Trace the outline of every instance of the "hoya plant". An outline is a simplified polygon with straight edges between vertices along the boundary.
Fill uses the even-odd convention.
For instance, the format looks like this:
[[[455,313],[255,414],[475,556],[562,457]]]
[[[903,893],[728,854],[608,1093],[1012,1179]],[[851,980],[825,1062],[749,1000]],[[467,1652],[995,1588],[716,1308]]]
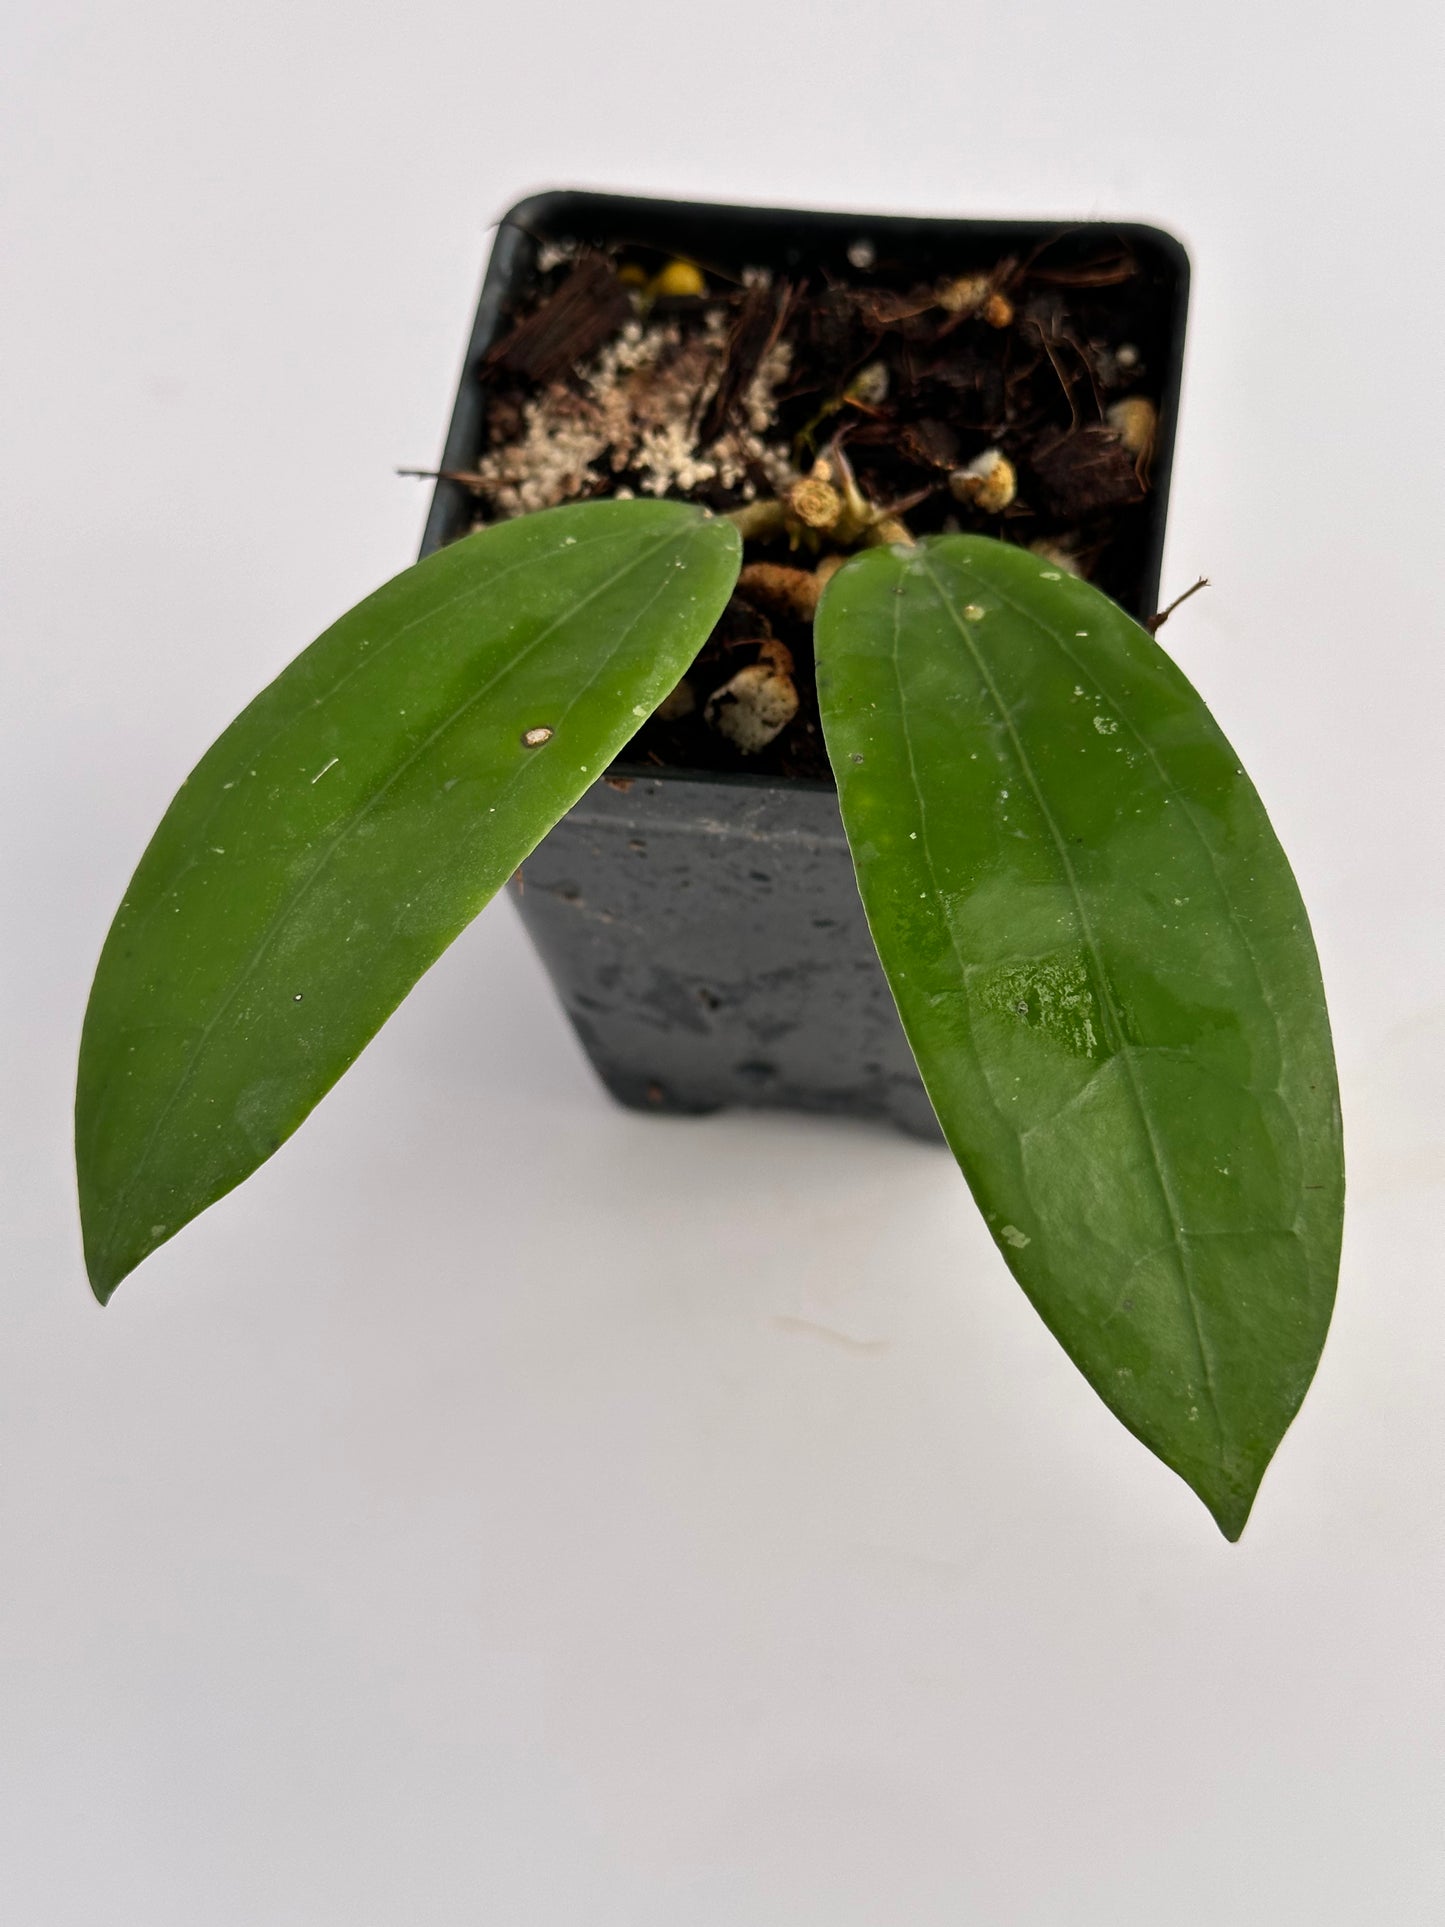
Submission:
[[[1005,1261],[1067,1353],[1119,1419],[1197,1492],[1229,1540],[1241,1533],[1261,1478],[1315,1371],[1333,1301],[1344,1195],[1336,1087],[1321,979],[1300,894],[1257,794],[1203,701],[1151,635],[1099,590],[1029,551],[983,535],[906,536],[884,524],[826,581],[815,619],[822,724],[869,927],[937,1118]],[[103,948],[83,1033],[76,1112],[79,1183],[89,1277],[102,1302],[138,1263],[270,1157],[309,1114],[415,983],[676,688],[728,602],[743,559],[738,522],[677,501],[603,500],[528,513],[469,535],[403,572],[336,622],[242,712],[186,780],[146,851]]]

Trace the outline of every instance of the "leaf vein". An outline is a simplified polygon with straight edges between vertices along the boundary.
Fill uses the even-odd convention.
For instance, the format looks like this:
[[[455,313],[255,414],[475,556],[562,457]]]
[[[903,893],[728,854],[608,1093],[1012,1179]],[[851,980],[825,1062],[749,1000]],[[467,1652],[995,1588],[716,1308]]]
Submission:
[[[268,922],[244,966],[201,1035],[169,1097],[162,1106],[126,1182],[118,1192],[109,1218],[102,1251],[110,1253],[121,1216],[150,1160],[165,1124],[193,1079],[214,1034],[265,957],[283,925],[331,861],[337,851],[393,787],[430,747],[491,691],[502,677],[528,659],[559,627],[678,539],[671,531],[568,608],[433,729],[342,826],[308,872]],[[622,633],[623,640],[630,635],[640,617],[635,616]]]
[[[1115,1055],[1122,1057],[1126,1083],[1149,1149],[1150,1163],[1167,1222],[1214,1427],[1222,1464],[1224,1453],[1224,1434],[1210,1353],[1206,1343],[1178,1201],[1158,1137],[1155,1121],[1127,1050],[1121,1016],[1116,1005],[1100,949],[1065,839],[1051,810],[1021,736],[985,660],[924,551],[920,562],[1001,718],[1019,771],[1028,785],[1050,837],[1071,896],[1080,936],[1094,964],[1103,1019],[1111,1032]]]

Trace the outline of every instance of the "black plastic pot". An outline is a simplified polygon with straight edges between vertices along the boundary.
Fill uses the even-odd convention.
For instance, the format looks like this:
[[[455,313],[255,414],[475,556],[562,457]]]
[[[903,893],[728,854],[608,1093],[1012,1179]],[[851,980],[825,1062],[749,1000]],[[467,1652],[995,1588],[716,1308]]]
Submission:
[[[520,912],[593,1065],[612,1095],[627,1106],[695,1113],[732,1105],[779,1107],[885,1120],[922,1137],[939,1134],[865,924],[833,788],[828,783],[635,766],[622,759],[545,839],[511,887]],[[1125,242],[1143,270],[1130,291],[1136,308],[1143,285],[1161,419],[1134,578],[1113,592],[1141,620],[1156,610],[1182,352],[1189,266],[1181,245],[1162,231],[1137,226],[879,217],[673,203],[569,191],[524,200],[498,226],[441,466],[470,471],[483,447],[484,398],[476,367],[549,241],[631,245],[699,259],[736,272],[753,265],[784,271],[818,264],[844,276],[860,241],[921,280],[991,266],[1062,236],[1082,251],[1105,235]],[[438,482],[422,546],[425,554],[467,531],[476,510],[465,487]]]

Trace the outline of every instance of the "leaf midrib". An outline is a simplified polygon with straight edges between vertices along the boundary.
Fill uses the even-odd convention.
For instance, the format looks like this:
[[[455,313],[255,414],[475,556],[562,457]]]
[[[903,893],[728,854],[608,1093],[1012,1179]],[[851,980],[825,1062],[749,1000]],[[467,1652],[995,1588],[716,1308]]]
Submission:
[[[1222,1470],[1225,1457],[1224,1430],[1214,1381],[1173,1186],[1166,1169],[1153,1118],[1129,1052],[1120,1048],[1124,1041],[1122,1022],[1067,846],[1047,802],[1009,708],[947,590],[922,549],[920,563],[964,645],[1008,735],[1019,770],[1030,789],[1055,848],[1072,899],[1081,939],[1094,965],[1103,1014],[1110,1029],[1115,1054],[1121,1058],[1130,1096],[1149,1147],[1151,1168],[1166,1217],[1203,1378],[1204,1392],[1213,1419]]]
[[[1131,738],[1151,763],[1169,799],[1176,804],[1208,866],[1216,900],[1247,958],[1260,1002],[1268,1015],[1273,1039],[1272,1086],[1249,1087],[1257,1095],[1266,1088],[1279,1099],[1303,1169],[1307,1163],[1305,1141],[1293,1105],[1286,1099],[1283,1086],[1286,1058],[1283,1027],[1258,954],[1221,875],[1216,854],[1187,797],[1166,768],[1152,742],[1139,729],[1125,707],[1099,680],[1096,672],[1073,651],[1064,636],[1041,619],[1038,614],[1008,594],[991,575],[981,574],[989,589],[1011,611],[1050,642],[1100,699],[1110,703]]]
[[[506,675],[521,666],[550,635],[664,549],[693,535],[694,530],[672,531],[592,589],[536,635],[519,655],[509,660],[492,677],[444,718],[337,832],[316,863],[272,917],[220,1006],[204,1029],[159,1114],[112,1208],[101,1253],[108,1259],[113,1253],[116,1231],[122,1215],[152,1157],[164,1126],[194,1077],[214,1033],[260,965],[282,927],[342,845],[378,803],[439,738],[449,730]],[[590,687],[632,633],[656,595],[635,614],[586,687]]]
[[[992,578],[986,577],[990,591],[1015,614],[1045,637],[1104,701],[1110,702],[1128,733],[1152,765],[1167,795],[1179,808],[1208,864],[1218,903],[1236,935],[1249,964],[1261,1001],[1269,1015],[1274,1038],[1276,1076],[1283,1065],[1283,1034],[1259,959],[1224,883],[1213,848],[1203,831],[1187,798],[1167,770],[1152,743],[1139,729],[1125,707],[1100,683],[1094,670],[1071,649],[1063,636],[1040,619],[1036,613],[1014,599]]]
[[[309,698],[304,707],[286,718],[247,754],[259,759],[269,755],[284,738],[302,725],[313,710],[334,699],[342,690],[386,660],[392,651],[418,628],[436,621],[483,589],[490,593],[511,574],[536,563],[536,556],[524,556],[487,576],[484,583],[474,583],[434,604],[406,622],[378,648],[360,657],[325,687]],[[129,935],[133,942],[140,940],[166,899],[198,864],[199,858],[191,856],[154,888],[153,900]],[[221,793],[191,839],[202,840],[226,805],[227,794]],[[571,545],[574,554],[603,542],[618,540],[611,531],[604,535],[586,538]],[[260,701],[287,675],[288,669],[281,670],[255,700]]]

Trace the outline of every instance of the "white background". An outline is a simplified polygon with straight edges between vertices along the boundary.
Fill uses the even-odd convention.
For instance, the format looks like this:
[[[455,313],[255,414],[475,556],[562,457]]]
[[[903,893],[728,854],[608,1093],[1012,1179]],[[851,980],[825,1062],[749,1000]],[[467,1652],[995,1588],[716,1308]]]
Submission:
[[[1427,832],[1441,720],[1441,38],[1434,4],[860,4],[356,4],[39,4],[10,7],[3,42],[5,508],[3,1278],[0,1314],[0,1919],[28,1927],[1208,1927],[1435,1923],[1445,1915],[1441,1814],[1445,1298],[1439,1273],[1440,854]],[[1336,1020],[1353,1186],[1339,1309],[1319,1377],[1238,1548],[1095,1401],[1012,1286],[947,1158],[883,1132],[735,1115],[681,1124],[621,1114],[599,1095],[507,905],[482,916],[283,1155],[148,1263],[102,1314],[84,1286],[67,1156],[73,1054],[92,962],[131,867],[176,783],[211,736],[316,631],[415,552],[425,491],[391,472],[438,451],[492,220],[523,191],[555,183],[909,212],[1140,216],[1180,232],[1197,272],[1165,589],[1215,580],[1166,632],[1264,791],[1311,907]]]

